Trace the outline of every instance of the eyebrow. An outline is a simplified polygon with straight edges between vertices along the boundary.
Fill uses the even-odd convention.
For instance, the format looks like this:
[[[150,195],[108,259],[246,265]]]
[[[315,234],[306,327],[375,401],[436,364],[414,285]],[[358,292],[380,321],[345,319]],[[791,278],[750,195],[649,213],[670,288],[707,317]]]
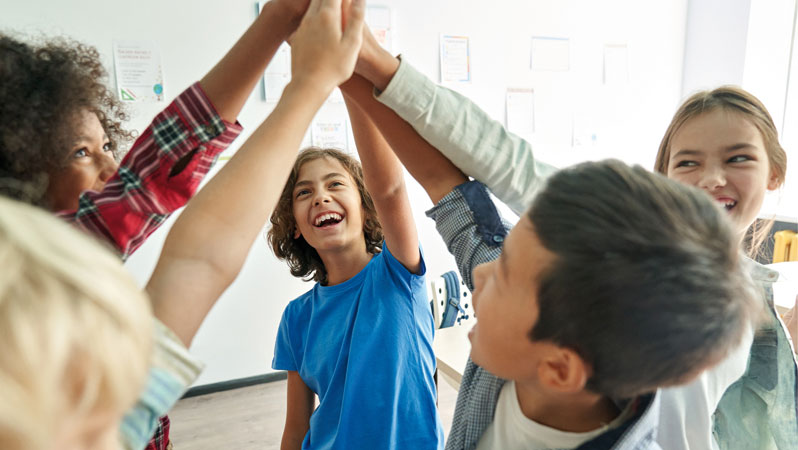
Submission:
[[[727,147],[722,151],[727,152],[731,152],[743,149],[754,148],[756,147],[752,144],[744,142],[734,144]],[[679,156],[685,156],[698,155],[704,153],[700,150],[690,149],[681,149],[672,155],[672,159]]]
[[[333,172],[326,175],[322,178],[322,182],[333,178],[346,178],[344,175],[336,172]],[[302,181],[298,181],[295,185],[295,189],[298,187],[303,186],[312,185],[312,181],[308,180],[300,180]]]
[[[82,135],[76,138],[74,144],[72,145],[78,145],[84,142],[91,141],[91,137]],[[103,142],[107,142],[106,141],[110,142],[110,140],[107,135],[107,134],[104,133],[102,139]]]

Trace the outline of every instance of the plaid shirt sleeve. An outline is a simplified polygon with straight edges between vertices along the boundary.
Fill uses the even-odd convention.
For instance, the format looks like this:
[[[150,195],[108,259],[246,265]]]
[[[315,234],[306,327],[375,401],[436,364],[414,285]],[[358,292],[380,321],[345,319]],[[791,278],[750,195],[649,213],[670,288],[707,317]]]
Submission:
[[[86,191],[80,196],[78,210],[59,212],[59,216],[111,244],[125,260],[164,222],[172,212],[181,207],[192,197],[221,152],[225,150],[241,132],[242,126],[225,122],[218,114],[199,84],[195,83],[182,93],[153,120],[136,141],[102,191]],[[190,157],[189,163],[177,175],[171,173],[176,163],[185,157]]]
[[[476,181],[471,181],[460,185],[438,202],[436,206],[427,212],[428,216],[435,220],[437,229],[445,242],[449,251],[453,254],[465,284],[473,292],[473,282],[472,271],[477,265],[497,259],[502,251],[502,245],[511,225],[503,220],[484,185]],[[463,373],[450,432],[445,450],[471,450],[475,448],[485,430],[493,420],[498,397],[505,380],[499,378],[473,363],[469,358]]]

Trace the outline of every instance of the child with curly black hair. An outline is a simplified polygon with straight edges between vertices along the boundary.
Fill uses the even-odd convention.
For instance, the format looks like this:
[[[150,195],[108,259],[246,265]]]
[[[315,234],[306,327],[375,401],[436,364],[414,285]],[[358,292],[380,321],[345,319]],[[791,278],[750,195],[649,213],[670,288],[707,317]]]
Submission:
[[[272,112],[229,161],[188,204],[171,229],[144,295],[113,255],[44,211],[0,197],[0,335],[0,448],[20,450],[68,449],[119,449],[120,428],[127,439],[131,423],[121,417],[127,412],[147,413],[132,404],[142,401],[141,393],[151,361],[160,356],[157,342],[153,352],[152,331],[163,327],[152,321],[152,315],[179,326],[171,331],[188,346],[208,310],[234,280],[277,200],[304,135],[313,117],[334,88],[352,74],[360,45],[365,7],[364,0],[347,2],[346,25],[342,30],[342,0],[315,0],[292,41],[293,76]],[[147,441],[124,440],[126,450],[141,450]],[[190,298],[193,306],[186,309],[180,298]]]
[[[123,128],[127,116],[121,104],[106,86],[106,74],[95,48],[64,38],[27,42],[0,33],[0,194],[46,208],[111,245],[126,260],[170,215],[190,199],[220,153],[228,147],[243,130],[235,119],[279,46],[297,27],[308,5],[308,0],[274,0],[266,4],[258,19],[213,69],[198,82],[189,87],[161,112],[141,134],[122,159],[122,150],[134,135]],[[178,361],[193,361],[179,342],[175,345],[166,345],[171,356],[163,360],[165,367],[155,368],[148,383],[148,393],[140,399],[154,417],[167,411],[183,392],[179,390],[165,396],[164,385],[189,386],[200,367],[194,362],[175,367]],[[164,450],[169,446],[169,420],[163,417],[147,449]],[[125,429],[129,436],[152,432],[149,426],[144,429]],[[165,323],[171,330],[180,327],[182,323]],[[169,337],[158,336],[159,342]]]

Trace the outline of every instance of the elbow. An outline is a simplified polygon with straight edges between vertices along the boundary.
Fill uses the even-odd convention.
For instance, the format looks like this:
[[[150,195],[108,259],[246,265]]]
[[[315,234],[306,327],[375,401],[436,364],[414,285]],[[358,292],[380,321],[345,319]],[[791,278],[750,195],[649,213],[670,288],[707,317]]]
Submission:
[[[368,191],[375,203],[386,203],[398,198],[403,198],[406,194],[406,187],[403,176],[391,182],[387,182],[382,181],[378,183],[372,183],[372,185],[377,185],[377,188],[368,187]]]

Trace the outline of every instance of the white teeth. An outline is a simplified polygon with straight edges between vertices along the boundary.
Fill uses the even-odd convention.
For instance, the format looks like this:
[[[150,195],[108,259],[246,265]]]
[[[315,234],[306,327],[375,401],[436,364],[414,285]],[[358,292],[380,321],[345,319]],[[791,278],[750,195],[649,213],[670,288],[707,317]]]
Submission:
[[[318,217],[315,221],[315,226],[319,226],[320,224],[326,220],[333,219],[338,221],[342,220],[342,216],[336,213],[328,213]]]

